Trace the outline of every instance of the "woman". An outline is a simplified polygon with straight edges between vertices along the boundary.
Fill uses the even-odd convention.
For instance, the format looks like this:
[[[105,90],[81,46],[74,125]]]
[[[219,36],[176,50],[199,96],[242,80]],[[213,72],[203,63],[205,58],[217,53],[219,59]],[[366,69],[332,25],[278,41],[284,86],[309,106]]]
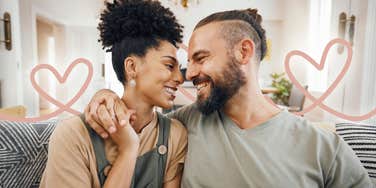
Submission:
[[[48,162],[41,183],[41,187],[138,187],[179,187],[187,148],[187,134],[183,126],[176,120],[171,120],[153,111],[154,106],[171,109],[177,88],[183,81],[176,58],[177,43],[181,42],[182,34],[182,27],[169,9],[162,7],[158,1],[146,0],[125,0],[112,3],[105,3],[106,9],[102,12],[99,25],[100,40],[105,48],[112,53],[112,63],[118,79],[124,86],[124,94],[122,98],[126,105],[136,110],[136,119],[132,122],[121,122],[121,125],[114,125],[114,129],[120,129],[103,140],[84,124],[85,120],[81,117],[74,117],[61,121],[52,135],[49,146]],[[108,113],[105,109],[102,113]]]

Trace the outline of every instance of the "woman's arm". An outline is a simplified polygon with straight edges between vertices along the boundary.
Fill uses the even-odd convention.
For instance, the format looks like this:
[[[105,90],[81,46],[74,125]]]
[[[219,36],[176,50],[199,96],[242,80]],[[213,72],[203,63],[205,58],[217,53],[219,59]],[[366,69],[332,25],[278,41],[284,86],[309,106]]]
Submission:
[[[133,175],[137,157],[137,152],[133,152],[131,151],[129,152],[124,152],[120,153],[115,161],[107,178],[104,185],[104,188],[111,188],[120,187],[118,188],[130,187]]]
[[[50,138],[48,150],[48,159],[41,182],[40,187],[43,188],[54,187],[58,188],[71,187],[83,187],[81,188],[99,187],[99,181],[93,181],[93,176],[96,175],[95,167],[95,163],[90,160],[90,139],[88,134],[85,134],[86,128],[83,126],[79,117],[73,117],[59,122]]]
[[[166,188],[180,188],[181,181],[182,175],[182,170],[174,179],[166,183],[164,183],[163,187]]]
[[[120,187],[118,188],[130,187],[138,154],[139,145],[140,141],[138,135],[130,124],[130,122],[123,122],[121,127],[119,124],[115,124],[117,131],[110,135],[112,140],[117,144],[119,153],[108,175],[104,185],[105,188],[111,188]],[[106,108],[100,106],[99,112],[104,114],[108,113]],[[114,108],[119,108],[116,104]]]

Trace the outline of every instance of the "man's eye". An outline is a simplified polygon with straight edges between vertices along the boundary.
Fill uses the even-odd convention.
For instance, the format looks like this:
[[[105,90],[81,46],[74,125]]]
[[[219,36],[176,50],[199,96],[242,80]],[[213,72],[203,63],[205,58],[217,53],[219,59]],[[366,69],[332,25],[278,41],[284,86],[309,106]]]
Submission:
[[[203,57],[199,57],[197,60],[198,63],[203,63],[203,62],[206,58],[206,56],[201,56]]]

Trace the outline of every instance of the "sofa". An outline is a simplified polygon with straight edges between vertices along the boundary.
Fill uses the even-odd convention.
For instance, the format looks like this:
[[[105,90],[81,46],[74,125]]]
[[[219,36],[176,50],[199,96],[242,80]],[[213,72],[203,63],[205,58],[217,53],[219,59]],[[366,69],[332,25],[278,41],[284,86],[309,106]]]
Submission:
[[[49,138],[56,125],[56,121],[50,121],[34,123],[20,123],[0,120],[0,188],[19,188],[38,187],[40,182],[43,171],[47,160],[48,144]],[[371,179],[376,186],[376,126],[348,123],[340,123],[335,125],[334,129],[353,149],[368,172]]]
[[[47,161],[48,146],[49,138],[56,126],[56,121],[50,121],[34,123],[25,123],[5,121],[0,121],[0,188],[21,188],[38,187]]]

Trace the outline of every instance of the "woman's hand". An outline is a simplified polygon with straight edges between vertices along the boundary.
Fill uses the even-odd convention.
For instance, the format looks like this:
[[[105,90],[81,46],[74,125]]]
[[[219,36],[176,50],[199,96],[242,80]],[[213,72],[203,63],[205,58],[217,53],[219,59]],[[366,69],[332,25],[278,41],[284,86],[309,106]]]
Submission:
[[[110,136],[113,140],[118,146],[119,150],[120,153],[125,152],[135,152],[137,155],[140,142],[139,136],[137,134],[131,124],[129,120],[121,120],[120,122],[122,126],[120,126],[117,122],[116,125],[117,131],[110,135]],[[117,111],[121,111],[121,104],[117,103],[115,103],[115,110]]]
[[[111,134],[115,133],[117,130],[116,124],[120,124],[121,126],[125,126],[127,122],[133,123],[136,118],[133,111],[127,108],[121,99],[117,95],[117,94],[110,90],[106,89],[102,89],[95,94],[85,109],[85,117],[87,122],[93,130],[103,138],[107,138]]]
[[[114,133],[110,135],[110,136],[114,142],[118,145],[119,151],[120,152],[135,152],[137,153],[139,148],[140,140],[137,134],[133,128],[133,127],[128,124],[129,125],[127,125],[123,127],[118,126],[118,130]]]

